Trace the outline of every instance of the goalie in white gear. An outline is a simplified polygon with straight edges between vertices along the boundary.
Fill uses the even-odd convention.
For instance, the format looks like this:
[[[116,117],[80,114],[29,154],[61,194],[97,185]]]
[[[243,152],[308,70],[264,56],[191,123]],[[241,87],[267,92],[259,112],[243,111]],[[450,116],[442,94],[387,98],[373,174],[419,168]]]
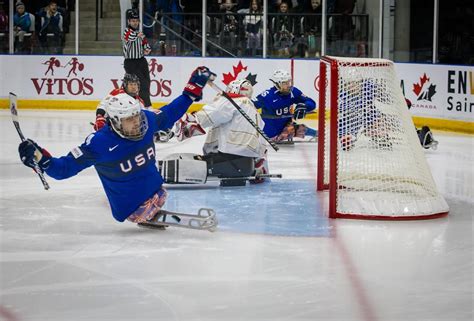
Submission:
[[[235,178],[242,177],[250,177],[268,173],[266,158],[267,142],[257,131],[223,95],[218,94],[211,103],[204,106],[201,111],[191,114],[185,114],[175,125],[175,134],[179,141],[198,135],[206,134],[204,128],[209,128],[207,137],[203,147],[204,155],[193,158],[206,161],[207,167],[207,173],[203,177],[212,176],[223,178],[233,178],[232,180],[221,180],[221,185],[245,185],[246,179],[239,180]],[[234,100],[240,107],[260,128],[264,128],[264,124],[251,99],[253,92],[253,87],[247,79],[239,79],[231,82],[225,90],[228,96]],[[167,159],[180,158],[189,160],[189,156],[172,155]],[[186,183],[189,181],[179,181],[179,179],[170,179],[169,182],[178,183]],[[264,179],[252,179],[250,183],[261,183]],[[196,169],[197,164],[191,166]],[[179,166],[179,171],[184,170]]]

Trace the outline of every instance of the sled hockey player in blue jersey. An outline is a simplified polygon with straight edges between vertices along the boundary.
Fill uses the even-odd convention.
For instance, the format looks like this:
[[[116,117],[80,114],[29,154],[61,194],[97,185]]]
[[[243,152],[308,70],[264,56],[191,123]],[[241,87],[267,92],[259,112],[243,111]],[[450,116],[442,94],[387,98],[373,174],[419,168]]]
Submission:
[[[95,133],[90,134],[82,145],[74,148],[65,156],[56,158],[32,140],[28,139],[22,142],[19,147],[20,158],[25,165],[33,168],[36,164],[51,177],[59,180],[74,176],[87,167],[94,166],[98,174],[109,201],[113,216],[117,221],[122,222],[126,220],[136,223],[145,224],[152,222],[156,223],[157,219],[164,215],[160,212],[166,200],[167,194],[166,190],[162,187],[163,179],[156,165],[155,154],[155,147],[153,139],[154,133],[164,128],[170,128],[184,114],[192,103],[201,99],[203,89],[207,82],[216,76],[206,67],[198,67],[192,74],[182,94],[167,105],[155,112],[142,109],[136,99],[125,93],[119,94],[110,98],[106,108],[107,116],[107,124]]]
[[[297,124],[295,121],[303,119],[307,112],[313,111],[316,107],[315,101],[305,95],[297,88],[293,86],[291,74],[284,70],[276,70],[273,74],[270,80],[273,82],[274,86],[257,96],[254,102],[256,108],[262,110],[262,118],[265,123],[264,131],[266,135],[276,142],[290,141],[295,137],[303,138],[307,136],[317,137],[317,131],[302,124]]]
[[[166,183],[175,184],[205,184],[208,177],[218,177],[221,186],[245,186],[248,179],[252,183],[261,183],[268,174],[268,168],[266,160],[266,153],[268,144],[264,138],[258,134],[257,130],[232,104],[226,97],[219,93],[211,103],[207,104],[198,112],[185,114],[175,125],[175,134],[179,142],[180,141],[199,135],[207,134],[203,149],[204,155],[186,154],[172,154],[159,161],[160,168]],[[224,91],[260,129],[265,125],[251,99],[254,88],[248,79],[238,79],[230,82]]]
[[[389,133],[394,133],[399,129],[401,125],[397,118],[392,115],[393,97],[387,95],[390,91],[386,88],[386,84],[383,79],[370,80],[358,79],[342,82],[338,100],[339,109],[338,122],[338,135],[342,150],[347,151],[352,149],[362,136],[369,138],[370,146],[385,150],[391,150],[393,142]]]
[[[434,150],[436,150],[438,146],[439,142],[435,139],[431,130],[427,125],[421,127],[420,129],[416,129],[419,140],[421,145],[424,149],[428,149],[430,148]],[[405,98],[406,103],[409,110],[410,110],[412,106],[412,103],[409,99]]]

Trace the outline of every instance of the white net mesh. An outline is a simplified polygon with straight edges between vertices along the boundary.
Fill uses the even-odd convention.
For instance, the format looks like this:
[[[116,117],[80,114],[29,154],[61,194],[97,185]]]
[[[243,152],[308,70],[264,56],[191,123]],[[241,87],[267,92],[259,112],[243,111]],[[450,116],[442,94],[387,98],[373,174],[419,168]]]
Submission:
[[[326,121],[324,140],[324,183],[329,185],[329,167],[337,165],[336,178],[336,215],[351,215],[391,217],[426,216],[448,212],[448,206],[437,190],[418,139],[417,135],[391,61],[379,59],[331,58],[337,69],[337,73],[331,72],[331,68],[327,68],[326,105],[328,109],[335,107],[330,104],[331,92],[337,96],[337,129],[337,142],[330,142],[329,125]],[[329,145],[337,143],[336,164],[329,164]],[[337,89],[331,90],[330,77],[337,76]]]

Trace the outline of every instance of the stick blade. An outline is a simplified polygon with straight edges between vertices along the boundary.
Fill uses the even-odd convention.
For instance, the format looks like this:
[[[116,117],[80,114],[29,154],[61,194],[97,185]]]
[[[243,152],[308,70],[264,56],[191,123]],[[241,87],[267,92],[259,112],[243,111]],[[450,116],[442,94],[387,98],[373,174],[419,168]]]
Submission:
[[[17,101],[17,95],[11,92],[9,94],[9,107],[14,121],[18,121]]]

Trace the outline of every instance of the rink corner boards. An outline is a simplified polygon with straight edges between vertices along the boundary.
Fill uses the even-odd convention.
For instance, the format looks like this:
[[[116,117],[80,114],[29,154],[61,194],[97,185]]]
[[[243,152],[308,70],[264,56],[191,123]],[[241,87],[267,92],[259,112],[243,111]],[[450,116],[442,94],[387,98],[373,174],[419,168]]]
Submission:
[[[39,109],[52,110],[95,110],[99,102],[98,100],[83,101],[77,100],[30,100],[20,99],[18,104],[20,109],[30,109],[34,110]],[[428,126],[432,129],[449,131],[470,134],[474,134],[474,122],[448,119],[432,118],[413,116],[413,121],[417,127]],[[197,111],[201,109],[204,104],[200,103],[195,103],[189,108],[189,112]],[[0,99],[0,109],[9,109],[8,99]],[[159,108],[168,103],[164,102],[156,102],[152,104],[154,108]],[[306,118],[313,120],[317,119],[317,112],[310,115]]]

